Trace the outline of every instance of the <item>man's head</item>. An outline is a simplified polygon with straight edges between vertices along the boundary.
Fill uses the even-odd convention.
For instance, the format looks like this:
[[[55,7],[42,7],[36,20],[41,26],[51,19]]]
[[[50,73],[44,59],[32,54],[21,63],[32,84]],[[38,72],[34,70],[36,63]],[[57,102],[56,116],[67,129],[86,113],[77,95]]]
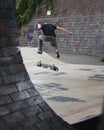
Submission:
[[[37,27],[38,29],[42,29],[41,28],[44,23],[43,21],[39,21]]]

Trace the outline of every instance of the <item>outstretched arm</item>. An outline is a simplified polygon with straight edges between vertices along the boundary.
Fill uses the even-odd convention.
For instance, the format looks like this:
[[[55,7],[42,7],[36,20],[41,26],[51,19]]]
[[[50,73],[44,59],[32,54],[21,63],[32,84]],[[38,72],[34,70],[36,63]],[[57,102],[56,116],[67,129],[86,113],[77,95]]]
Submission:
[[[66,29],[61,27],[57,27],[57,29],[67,33],[71,35],[73,35],[73,32],[70,31]]]

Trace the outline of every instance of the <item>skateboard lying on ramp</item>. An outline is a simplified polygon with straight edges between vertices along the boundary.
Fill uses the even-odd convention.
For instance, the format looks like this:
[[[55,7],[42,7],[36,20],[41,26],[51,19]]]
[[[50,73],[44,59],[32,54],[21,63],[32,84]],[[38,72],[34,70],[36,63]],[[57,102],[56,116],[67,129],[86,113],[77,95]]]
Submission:
[[[40,60],[38,63],[37,61],[37,66],[40,67],[46,68],[51,70],[58,71],[59,71],[59,68],[53,64],[53,65],[42,63]]]

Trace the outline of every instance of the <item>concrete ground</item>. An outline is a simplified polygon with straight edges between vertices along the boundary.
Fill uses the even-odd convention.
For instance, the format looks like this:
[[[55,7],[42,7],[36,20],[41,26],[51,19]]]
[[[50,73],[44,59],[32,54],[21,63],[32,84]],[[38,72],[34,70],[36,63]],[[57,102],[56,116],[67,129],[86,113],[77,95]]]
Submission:
[[[97,57],[80,55],[74,54],[72,55],[61,53],[61,56],[60,60],[55,59],[55,54],[48,54],[44,52],[42,55],[37,54],[37,50],[36,48],[26,47],[22,47],[20,48],[24,61],[24,63],[30,76],[31,80],[44,99],[57,114],[69,123],[71,124],[85,120],[94,116],[99,115],[102,111],[102,106],[104,91],[104,62],[100,62],[99,58]],[[40,60],[45,63],[58,66],[59,70],[58,72],[48,69],[40,67],[37,67],[36,64]]]

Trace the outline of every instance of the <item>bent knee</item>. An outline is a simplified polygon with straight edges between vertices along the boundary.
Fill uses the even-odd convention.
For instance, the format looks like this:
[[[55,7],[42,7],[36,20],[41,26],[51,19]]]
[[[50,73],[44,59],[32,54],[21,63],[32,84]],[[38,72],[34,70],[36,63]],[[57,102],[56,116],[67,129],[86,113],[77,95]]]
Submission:
[[[43,35],[39,35],[39,39],[43,40],[44,38],[44,36]]]

